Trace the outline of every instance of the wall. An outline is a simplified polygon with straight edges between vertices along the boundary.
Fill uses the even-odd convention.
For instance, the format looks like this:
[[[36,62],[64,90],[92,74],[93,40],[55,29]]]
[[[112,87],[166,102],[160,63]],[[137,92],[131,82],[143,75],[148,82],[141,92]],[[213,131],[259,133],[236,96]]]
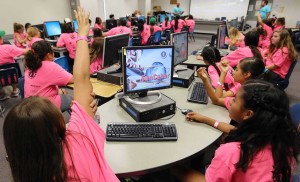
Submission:
[[[152,0],[152,9],[153,7],[154,6],[159,5],[163,8],[161,9],[168,12],[172,12],[174,7],[177,5],[173,4],[170,4],[170,0]],[[178,2],[182,3],[181,4],[180,6],[184,12],[184,16],[185,15],[189,14],[190,0],[182,0]]]
[[[286,27],[289,28],[295,28],[296,26],[296,22],[299,21],[300,21],[299,11],[300,5],[300,0],[273,0],[274,2],[272,6],[272,11],[271,15],[275,14],[278,17],[287,17],[285,18],[286,22]],[[284,7],[284,10],[282,11],[281,12],[281,7]]]
[[[85,9],[90,12],[90,18],[92,21],[91,26],[94,26],[96,16],[97,17],[101,17],[102,19],[103,20],[105,16],[104,11],[104,5],[103,0],[80,0],[80,6],[84,8]]]
[[[67,17],[71,18],[70,5],[69,0],[33,0],[19,1],[1,0],[0,3],[1,10],[0,13],[0,29],[5,30],[7,34],[13,34],[13,23],[16,22],[23,24],[23,25],[28,22],[32,24],[40,24],[48,20],[56,20],[63,21]]]
[[[106,14],[106,18],[109,18],[110,13],[115,15],[115,18],[123,17],[127,15],[131,15],[134,11],[138,9],[138,0],[104,0],[105,2]]]

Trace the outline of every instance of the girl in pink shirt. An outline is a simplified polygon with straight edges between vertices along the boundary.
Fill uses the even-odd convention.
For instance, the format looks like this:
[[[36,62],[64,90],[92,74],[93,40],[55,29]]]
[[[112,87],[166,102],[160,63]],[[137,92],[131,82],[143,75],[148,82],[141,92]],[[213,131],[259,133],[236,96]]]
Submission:
[[[156,20],[153,16],[150,20],[150,34],[153,35],[157,32],[160,31],[162,31],[162,27],[161,29],[160,27],[156,25]]]
[[[124,34],[129,33],[131,37],[132,35],[132,30],[130,28],[126,27],[127,23],[128,22],[124,19],[120,19],[119,22],[119,26],[117,27],[115,27],[110,30],[106,33],[103,35],[107,36],[111,36],[120,34]]]
[[[96,17],[95,22],[94,29],[98,29],[96,28],[103,30],[105,30],[105,28],[103,24],[102,19],[100,17]]]
[[[229,38],[227,37],[226,36],[225,41],[228,45],[232,46],[241,47],[245,47],[245,43],[244,40],[245,36],[236,28],[235,27],[231,27],[229,31]]]
[[[8,114],[3,128],[5,145],[8,157],[12,172],[13,178],[22,181],[29,181],[34,179],[36,181],[75,181],[106,182],[115,182],[119,181],[109,166],[105,159],[104,153],[105,133],[96,123],[94,118],[97,107],[92,94],[92,86],[89,80],[89,64],[88,43],[84,40],[80,40],[77,45],[77,49],[74,74],[75,79],[74,88],[74,100],[72,106],[72,111],[70,120],[67,130],[62,113],[47,99],[36,97],[32,97],[25,99],[11,110]],[[78,17],[77,11],[75,15],[78,22],[78,35],[87,37],[89,29],[88,23],[79,21],[89,17]],[[84,16],[87,14],[79,10],[79,15]]]
[[[18,23],[14,23],[14,42],[15,46],[19,47],[20,48],[24,48],[23,44],[26,42],[26,33],[24,31],[24,27],[23,25]]]
[[[129,27],[130,29],[131,25],[131,16],[128,16],[127,19],[127,27]]]
[[[71,74],[66,71],[57,64],[53,62],[54,55],[51,46],[45,41],[38,41],[33,44],[30,50],[26,53],[25,58],[25,65],[27,69],[25,71],[25,77],[24,75],[25,83],[24,88],[25,98],[32,96],[39,96],[47,98],[55,104],[59,108],[63,111],[70,109],[71,99],[72,101],[72,96],[65,93],[63,89],[59,91],[59,86],[65,86],[70,83],[73,83],[73,78]]]
[[[69,67],[72,73],[73,69],[74,61],[76,50],[76,44],[77,34],[69,23],[66,23],[62,25],[62,33],[59,38],[57,42],[57,47],[63,47],[65,46],[69,53],[68,60]]]
[[[171,22],[169,21],[169,17],[167,16],[165,16],[165,20],[162,24],[162,30],[165,31],[166,29],[170,29],[171,27]]]
[[[278,30],[273,33],[273,35],[271,39],[271,44],[268,49],[266,58],[265,63],[268,75],[271,82],[274,82],[283,80],[288,72],[288,71],[290,67],[291,63],[297,59],[298,55],[291,40],[289,32],[286,30]]]
[[[181,32],[182,28],[186,25],[185,24],[184,20],[180,19],[180,17],[178,16],[176,16],[174,21],[173,19],[171,23],[173,30],[174,28],[174,32],[176,33]]]
[[[39,30],[35,27],[29,27],[27,31],[27,37],[26,48],[29,49],[30,49],[33,43],[37,41],[44,40],[40,38],[40,34]]]
[[[150,27],[147,25],[143,23],[145,22],[141,19],[139,20],[138,21],[138,31],[140,32],[141,40],[141,45],[146,45],[149,38],[151,34],[150,33]]]
[[[234,98],[234,97],[240,88],[240,86],[244,84],[247,80],[251,79],[255,79],[261,76],[264,72],[264,64],[262,60],[263,59],[253,58],[246,58],[242,60],[241,60],[234,71],[233,74],[234,81],[239,84],[236,84],[227,91],[223,93],[224,82],[225,84],[225,79],[230,68],[230,67],[226,61],[221,61],[220,68],[221,74],[215,90],[213,88],[208,78],[208,74],[205,69],[206,68],[201,68],[197,71],[197,75],[201,78],[203,82],[208,95],[210,98],[213,104],[217,105],[224,106],[228,109],[230,101]]]
[[[186,22],[186,26],[190,27],[189,28],[189,32],[192,33],[194,30],[195,26],[195,22],[192,15],[189,15],[185,21]]]
[[[102,69],[103,68],[102,61],[103,53],[104,39],[99,37],[96,37],[91,45],[90,50],[90,61],[91,59],[90,68],[90,74],[92,74]]]
[[[272,35],[273,31],[273,26],[272,28],[273,22],[272,24],[273,19],[263,20],[261,18],[260,13],[258,16],[258,20],[259,24],[258,31],[260,35],[259,40],[259,44],[257,45],[263,49],[267,49],[270,44],[270,39]]]
[[[275,20],[277,21],[275,22],[273,28],[274,26],[273,31],[280,30],[284,29],[285,27],[285,17],[281,17]]]
[[[221,74],[220,67],[221,67],[219,61],[220,63],[221,58],[220,53],[215,47],[205,47],[202,51],[201,55],[205,64],[208,65],[208,73],[210,80],[211,84],[215,89],[218,85],[219,79]],[[234,70],[233,71],[232,67],[229,67],[228,73],[226,75],[224,83],[224,87],[223,89],[227,91],[233,87],[237,84],[240,84],[235,82],[233,76],[232,77]]]
[[[93,37],[90,42],[90,44],[91,46],[95,38],[99,37],[103,37],[103,33],[102,30],[97,28],[98,29],[94,29],[93,32]]]
[[[255,57],[261,59],[262,59],[262,50],[257,48],[259,39],[259,35],[257,31],[255,29],[250,31],[245,35],[245,39],[244,39],[246,47],[240,47],[236,50],[231,52],[231,53],[226,56],[221,59],[223,60],[227,60],[230,66],[232,67],[236,67],[240,60],[241,60],[248,57]]]
[[[224,132],[229,135],[225,139],[225,143],[218,148],[211,163],[206,171],[205,176],[198,172],[192,171],[185,176],[184,182],[201,181],[211,182],[230,181],[234,182],[283,181],[291,181],[292,174],[294,167],[294,161],[300,153],[298,146],[300,141],[295,128],[292,124],[289,114],[289,103],[287,95],[282,91],[275,87],[270,83],[259,80],[253,80],[245,83],[238,92],[235,98],[230,105],[229,110],[229,114],[230,118],[238,123],[237,127],[215,120],[194,112],[188,113],[186,117],[187,121],[194,121],[207,124],[216,128]]]

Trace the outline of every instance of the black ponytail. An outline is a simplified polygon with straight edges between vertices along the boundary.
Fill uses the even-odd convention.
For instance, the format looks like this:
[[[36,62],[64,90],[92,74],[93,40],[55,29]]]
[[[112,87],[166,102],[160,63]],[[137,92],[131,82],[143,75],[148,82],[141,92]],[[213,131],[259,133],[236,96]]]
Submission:
[[[45,41],[41,40],[43,41],[38,41],[33,44],[31,48],[25,55],[25,65],[28,69],[32,71],[36,71],[38,69],[42,66],[42,62],[47,55],[49,53],[53,54],[53,51],[50,45],[50,44]]]
[[[144,21],[141,19],[138,20],[138,26],[137,24],[138,30],[139,32],[143,32],[144,28]]]
[[[166,14],[165,19],[165,25],[167,28],[168,24],[169,18]]]
[[[256,59],[261,59],[262,60],[263,59],[261,54],[257,47],[256,47],[252,45],[250,45],[249,48],[250,48],[252,53],[253,53],[253,57],[258,58]]]
[[[218,63],[221,59],[221,56],[219,50],[217,48],[213,47],[205,47],[202,52],[202,55],[203,59],[209,63],[209,65],[212,65],[217,71],[220,77],[221,74],[221,71],[220,70],[216,64],[217,61]]]
[[[180,17],[178,16],[176,16],[175,19],[175,24],[174,27],[176,31],[178,28],[178,22]]]

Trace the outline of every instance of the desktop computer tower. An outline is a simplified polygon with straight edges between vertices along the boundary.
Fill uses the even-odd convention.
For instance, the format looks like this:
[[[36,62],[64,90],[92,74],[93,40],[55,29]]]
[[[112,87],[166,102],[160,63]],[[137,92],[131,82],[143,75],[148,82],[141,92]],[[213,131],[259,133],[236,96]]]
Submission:
[[[188,69],[184,69],[186,70],[179,70],[174,72],[173,77],[173,86],[184,87],[184,88],[188,88],[193,81],[194,79],[194,70]]]
[[[108,75],[108,72],[113,71],[117,69],[115,66],[112,66],[101,70],[97,72],[97,79],[105,82],[111,83],[117,85],[123,85],[123,75],[122,71],[121,73],[109,73]]]
[[[170,98],[163,94],[162,95],[162,100],[158,102],[153,104],[143,105],[133,104],[129,102],[125,99],[123,98],[119,99],[119,103],[122,108],[137,122],[147,122],[152,120],[156,120],[167,116],[175,114],[176,110],[176,102]],[[154,99],[158,98],[157,97],[156,95],[148,95],[150,96],[134,98],[136,99],[133,100],[142,101],[148,101]]]

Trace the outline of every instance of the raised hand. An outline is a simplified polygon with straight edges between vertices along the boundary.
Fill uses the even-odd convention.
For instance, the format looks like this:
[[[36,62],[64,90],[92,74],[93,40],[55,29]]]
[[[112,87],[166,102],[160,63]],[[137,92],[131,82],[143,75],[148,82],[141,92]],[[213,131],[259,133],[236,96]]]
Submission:
[[[197,76],[200,78],[202,78],[200,79],[204,81],[208,79],[208,74],[205,67],[202,67],[197,70]]]
[[[220,63],[220,67],[222,72],[227,73],[229,69],[229,65],[227,60],[222,60]]]
[[[74,10],[75,16],[78,23],[78,36],[88,36],[89,30],[90,30],[89,17],[89,12],[86,12],[83,8],[79,7],[77,7],[77,10]]]

